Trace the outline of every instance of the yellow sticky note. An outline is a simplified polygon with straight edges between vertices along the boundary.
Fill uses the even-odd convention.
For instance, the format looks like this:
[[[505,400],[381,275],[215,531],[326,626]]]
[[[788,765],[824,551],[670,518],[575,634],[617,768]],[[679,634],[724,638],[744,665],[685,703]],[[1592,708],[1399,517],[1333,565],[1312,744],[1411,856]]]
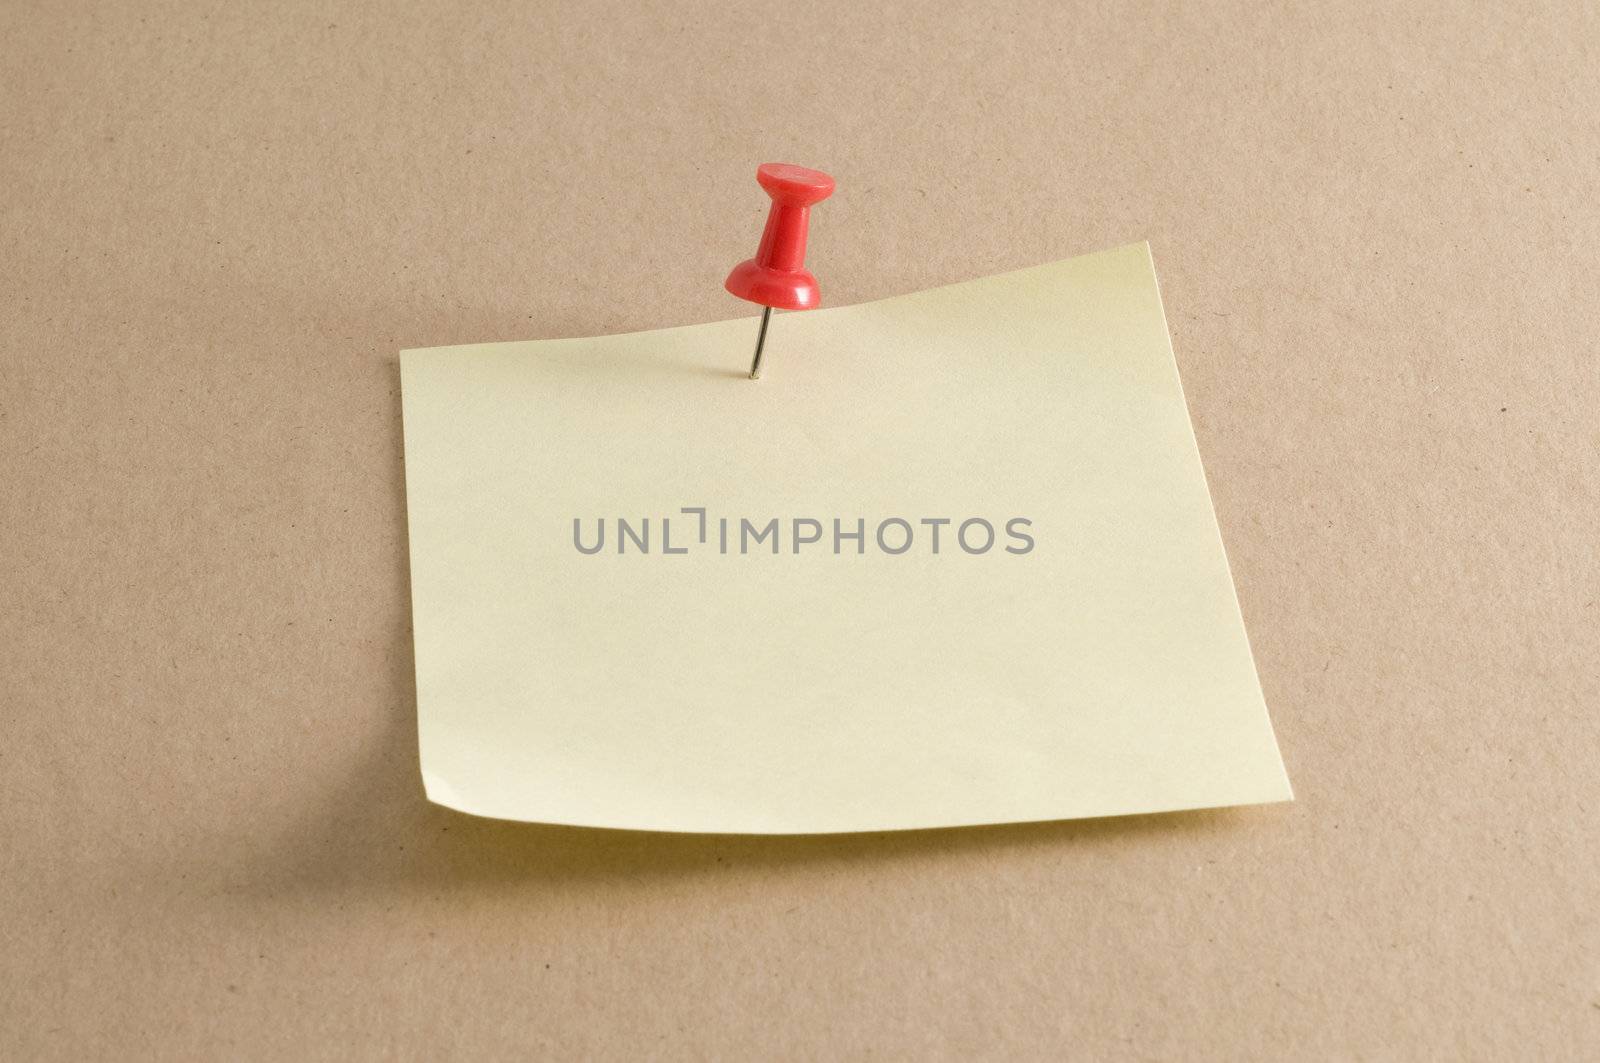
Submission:
[[[1287,800],[1291,794],[1267,715],[1183,399],[1148,249],[1140,245],[859,306],[774,316],[761,382],[746,380],[754,318],[628,335],[404,351],[401,357],[421,763],[431,800],[476,815],[564,824],[671,831],[797,833],[903,829],[1124,814]]]

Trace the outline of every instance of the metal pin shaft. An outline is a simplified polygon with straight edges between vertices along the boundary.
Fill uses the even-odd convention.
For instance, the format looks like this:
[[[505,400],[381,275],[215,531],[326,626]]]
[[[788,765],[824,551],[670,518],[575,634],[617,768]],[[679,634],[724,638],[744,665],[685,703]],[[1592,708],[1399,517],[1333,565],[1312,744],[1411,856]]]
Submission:
[[[772,313],[772,307],[768,306],[764,308],[762,316],[754,355],[749,374],[751,380],[759,379],[765,339],[769,320]]]

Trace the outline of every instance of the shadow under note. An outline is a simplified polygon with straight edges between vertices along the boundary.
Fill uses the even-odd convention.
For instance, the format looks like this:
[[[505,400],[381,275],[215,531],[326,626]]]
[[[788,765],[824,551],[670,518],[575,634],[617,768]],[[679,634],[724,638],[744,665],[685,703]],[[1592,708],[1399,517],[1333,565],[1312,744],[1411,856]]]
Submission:
[[[435,805],[425,799],[418,764],[408,558],[403,550],[391,563],[399,603],[408,603],[392,635],[396,642],[382,697],[392,708],[361,761],[332,789],[305,810],[299,828],[288,833],[287,850],[244,869],[235,889],[259,896],[399,890],[433,891],[474,883],[536,888],[571,881],[604,881],[640,885],[721,873],[734,867],[780,869],[961,857],[986,851],[1094,846],[1133,836],[1198,836],[1220,832],[1249,812],[1229,809],[963,828],[826,835],[722,835],[676,834],[554,826],[476,818]],[[405,543],[404,469],[398,426],[392,471],[395,498],[388,518],[399,524],[398,542]],[[384,369],[398,377],[398,361],[391,355]]]

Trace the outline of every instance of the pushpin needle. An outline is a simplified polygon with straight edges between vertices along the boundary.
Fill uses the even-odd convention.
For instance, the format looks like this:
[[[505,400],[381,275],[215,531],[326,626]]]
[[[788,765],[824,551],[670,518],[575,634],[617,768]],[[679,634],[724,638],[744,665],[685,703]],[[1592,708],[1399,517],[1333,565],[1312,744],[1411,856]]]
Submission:
[[[766,306],[763,311],[754,355],[749,374],[751,380],[759,379],[765,339],[769,320],[772,313],[772,307]]]

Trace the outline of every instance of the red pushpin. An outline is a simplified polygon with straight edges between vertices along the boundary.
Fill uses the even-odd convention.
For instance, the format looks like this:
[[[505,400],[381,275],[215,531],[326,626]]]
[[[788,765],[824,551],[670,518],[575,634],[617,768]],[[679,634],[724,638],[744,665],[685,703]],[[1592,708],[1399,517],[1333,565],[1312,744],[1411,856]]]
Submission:
[[[773,308],[799,311],[820,305],[820,291],[815,276],[804,268],[810,206],[828,197],[836,188],[833,178],[819,171],[783,163],[766,163],[757,168],[757,180],[773,200],[756,256],[734,267],[724,285],[733,295],[764,306],[750,378],[759,378],[767,325]]]

